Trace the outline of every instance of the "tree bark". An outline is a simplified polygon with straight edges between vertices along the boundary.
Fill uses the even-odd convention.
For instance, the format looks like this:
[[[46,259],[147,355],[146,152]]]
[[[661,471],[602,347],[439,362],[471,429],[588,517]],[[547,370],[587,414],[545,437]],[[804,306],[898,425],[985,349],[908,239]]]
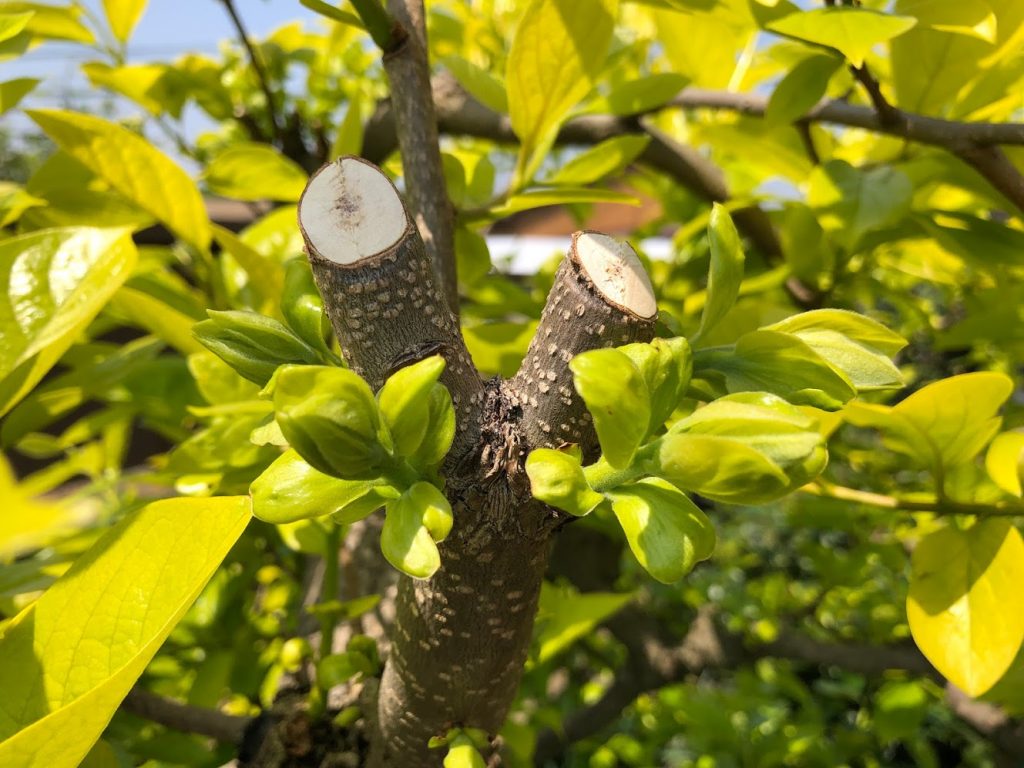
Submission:
[[[580,233],[558,273],[538,333],[519,374],[512,381],[479,380],[418,234],[403,206],[400,222],[378,220],[394,208],[381,190],[398,197],[394,186],[373,182],[368,189],[351,189],[365,162],[349,156],[319,171],[300,203],[300,221],[317,284],[348,364],[378,388],[392,371],[438,352],[449,362],[442,381],[452,393],[458,420],[456,440],[442,469],[456,524],[441,548],[442,568],[428,581],[400,577],[389,654],[377,693],[371,764],[412,768],[441,765],[444,750],[428,750],[427,741],[453,727],[474,727],[496,735],[516,694],[531,637],[534,618],[552,534],[566,517],[532,499],[523,465],[530,449],[563,441],[580,443],[592,452],[596,442],[582,405],[573,392],[568,362],[582,350],[652,338],[656,313],[649,283],[635,276],[640,264],[628,246],[610,247],[584,260],[579,254]],[[381,232],[400,232],[395,241],[366,256],[359,249]],[[620,280],[628,280],[629,290],[620,290]]]

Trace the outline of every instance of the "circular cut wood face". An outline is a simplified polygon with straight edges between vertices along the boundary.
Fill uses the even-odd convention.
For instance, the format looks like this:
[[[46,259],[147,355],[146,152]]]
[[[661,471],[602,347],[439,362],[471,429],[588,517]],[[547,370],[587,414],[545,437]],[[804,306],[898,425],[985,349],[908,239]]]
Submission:
[[[628,244],[602,234],[587,232],[579,235],[576,240],[576,254],[583,269],[594,285],[607,299],[643,318],[652,318],[657,312],[655,295],[647,273],[633,250]]]
[[[408,223],[404,207],[395,188],[387,177],[374,166],[353,158],[343,158],[321,169],[310,181],[300,203],[299,212],[300,225],[307,239],[318,255],[339,264],[351,264],[386,250],[395,244],[404,234]]]

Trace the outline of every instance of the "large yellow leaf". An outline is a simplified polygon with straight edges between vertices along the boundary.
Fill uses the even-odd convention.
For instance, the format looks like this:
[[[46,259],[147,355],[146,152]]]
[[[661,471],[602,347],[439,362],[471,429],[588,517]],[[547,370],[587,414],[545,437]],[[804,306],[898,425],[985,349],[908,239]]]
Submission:
[[[919,648],[940,673],[970,695],[977,696],[991,688],[1006,672],[1024,641],[1024,540],[1008,520],[988,518],[965,531],[949,527],[930,533],[915,548],[912,558],[912,572],[907,604],[908,620],[913,637]]]
[[[74,768],[91,749],[122,700],[180,618],[191,605],[245,527],[250,517],[249,500],[241,496],[204,499],[171,499],[155,502],[122,521],[105,535],[33,605],[15,617],[0,640],[0,763],[8,768]]]
[[[506,67],[509,112],[513,129],[521,142],[519,181],[528,181],[559,127],[575,105],[589,93],[604,62],[612,36],[617,8],[617,0],[533,0],[527,8],[517,28]]]
[[[169,158],[136,133],[104,119],[74,112],[46,109],[26,112],[59,147],[104,180],[119,193],[155,217],[183,240],[204,251],[208,248],[211,237],[210,223],[199,190],[191,178]]]
[[[298,201],[307,183],[308,175],[300,166],[270,145],[251,142],[243,142],[234,144],[213,158],[204,170],[204,178],[211,191],[217,194],[241,200],[253,201],[266,199],[293,202]]]

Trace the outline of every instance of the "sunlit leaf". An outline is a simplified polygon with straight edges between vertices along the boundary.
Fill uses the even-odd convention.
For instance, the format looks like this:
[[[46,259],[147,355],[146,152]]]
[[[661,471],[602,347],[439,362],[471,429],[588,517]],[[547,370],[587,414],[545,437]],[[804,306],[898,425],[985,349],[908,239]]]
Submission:
[[[156,502],[129,516],[100,539],[44,596],[10,623],[0,641],[0,682],[5,692],[0,707],[0,764],[30,768],[75,768],[100,735],[121,702],[179,619],[183,616],[244,529],[250,517],[248,499],[233,497],[209,499],[171,499]]]
[[[894,38],[910,30],[918,22],[913,17],[888,14],[868,9],[844,6],[840,7],[819,8],[790,15],[766,24],[769,30],[801,40],[835,49],[847,57],[854,66],[861,66],[867,53],[876,45]]]
[[[269,145],[249,142],[231,144],[226,150],[217,155],[207,164],[203,179],[214,193],[241,200],[255,201],[264,199],[297,202],[305,187],[308,177],[301,167]]]

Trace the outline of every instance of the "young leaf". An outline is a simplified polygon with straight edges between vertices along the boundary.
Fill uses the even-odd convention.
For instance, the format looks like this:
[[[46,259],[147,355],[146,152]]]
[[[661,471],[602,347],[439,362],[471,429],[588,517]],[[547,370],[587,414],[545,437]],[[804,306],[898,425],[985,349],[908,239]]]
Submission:
[[[1024,592],[1020,587],[1024,580],[1024,540],[1009,520],[988,519],[980,521],[965,531],[950,526],[931,533],[919,542],[912,553],[912,571],[907,603],[908,622],[915,642],[936,669],[970,696],[978,696],[993,686],[1008,669],[1024,640]]]
[[[758,450],[741,441],[721,436],[676,432],[661,439],[656,465],[651,473],[667,480],[680,489],[692,492],[713,500],[736,504],[760,504],[780,498],[792,489],[792,484],[782,468]]]
[[[109,184],[116,191],[158,219],[183,240],[203,251],[208,248],[211,237],[210,224],[202,198],[195,184],[175,163],[140,136],[118,125],[94,116],[59,110],[27,110],[27,113],[60,148]]]
[[[456,426],[455,414],[451,396],[446,387],[437,382],[431,389],[426,403],[427,413],[427,425],[424,437],[415,451],[406,457],[411,466],[428,471],[433,471],[441,464],[450,449],[454,438]]]
[[[655,579],[666,584],[674,583],[690,572],[696,563],[709,557],[714,550],[715,532],[706,515],[684,494],[666,481],[656,478],[648,478],[626,486],[621,486],[608,494],[615,514],[623,530],[630,548],[640,564]]]
[[[302,459],[296,451],[289,450],[276,459],[250,486],[253,515],[267,523],[279,524],[347,512],[350,505],[374,490],[387,493],[382,480],[342,480],[319,472]]]
[[[316,352],[281,323],[273,319],[254,312],[208,310],[209,319],[193,326],[192,333],[201,344],[214,353],[247,379],[261,385],[266,385],[279,366],[291,363],[315,363],[319,361]]]
[[[556,586],[544,581],[542,585],[537,613],[537,628],[535,644],[537,651],[534,661],[538,664],[543,664],[568,648],[621,609],[633,599],[634,595],[599,592],[580,593],[570,586],[561,585]]]
[[[830,7],[791,14],[766,25],[768,30],[804,41],[838,50],[855,66],[860,67],[871,48],[907,32],[918,22],[913,17],[888,14],[868,9],[851,7]]]
[[[628,356],[616,349],[598,349],[585,352],[574,357],[569,366],[573,373],[575,387],[583,399],[592,417],[603,454],[610,465],[616,468],[627,467],[646,434],[651,414],[650,396],[640,371]]]
[[[651,413],[647,434],[651,435],[663,426],[685,395],[692,375],[692,353],[688,342],[683,337],[665,338],[654,338],[650,344],[637,343],[619,347],[619,351],[627,355],[642,374],[651,401]]]
[[[820,309],[801,313],[765,327],[764,329],[789,333],[799,336],[804,332],[829,331],[839,333],[870,349],[876,350],[887,356],[893,356],[907,345],[906,339],[875,320],[855,312],[838,309]]]
[[[486,763],[469,736],[459,733],[448,746],[448,750],[443,762],[443,768],[486,768]]]
[[[0,241],[0,330],[3,340],[0,350],[0,414],[5,413],[33,387],[59,359],[131,273],[136,263],[137,253],[128,231],[123,229],[68,228],[45,230]]]
[[[398,455],[405,457],[415,454],[426,436],[430,418],[429,395],[447,365],[441,355],[434,355],[405,367],[390,376],[378,393],[377,398],[383,418],[389,429]]]
[[[290,328],[308,345],[322,353],[331,354],[327,347],[325,336],[326,317],[321,296],[314,280],[308,261],[304,258],[292,259],[286,266],[280,303],[281,311]]]
[[[989,475],[996,484],[1003,490],[1018,497],[1022,497],[1022,484],[1024,484],[1024,432],[1016,431],[1002,433],[995,438],[990,445],[986,457],[985,465]]]
[[[825,95],[831,76],[842,66],[842,61],[835,56],[823,55],[815,55],[802,60],[778,83],[769,100],[765,114],[766,120],[775,124],[790,123],[801,117]]]
[[[618,0],[532,0],[525,10],[517,28],[508,57],[505,76],[512,128],[521,142],[520,157],[517,168],[519,183],[528,182],[552,141],[558,128],[573,107],[592,89],[595,78],[603,66],[613,32]]]
[[[110,309],[123,316],[129,325],[135,325],[150,332],[184,355],[188,355],[202,350],[202,346],[193,335],[195,319],[146,292],[125,286],[114,295],[110,303]]]
[[[275,377],[273,397],[277,421],[289,443],[311,466],[323,473],[349,480],[368,480],[378,478],[389,462],[391,450],[390,439],[372,392],[364,380],[349,370],[334,367],[289,365],[280,368]]]
[[[287,301],[292,295],[282,296],[282,290],[285,283],[285,276],[279,260],[261,254],[228,229],[219,225],[213,224],[213,235],[220,248],[244,270],[247,282],[261,301],[254,304],[254,308],[264,313],[270,313],[278,303],[279,297],[282,314],[288,319],[291,306]],[[303,337],[312,346],[319,348]],[[294,329],[302,338],[302,333]]]
[[[620,171],[639,156],[650,141],[650,136],[641,136],[625,135],[605,140],[569,160],[550,177],[543,184],[582,186],[595,183],[607,176]]]
[[[500,114],[508,114],[508,99],[504,85],[500,80],[489,72],[458,56],[446,56],[441,63],[449,69],[465,90],[483,105]]]
[[[203,178],[213,193],[245,201],[271,200],[290,202],[298,201],[307,183],[307,174],[302,168],[270,145],[250,142],[234,143],[212,159],[206,167]]]
[[[430,578],[440,566],[440,557],[433,533],[445,532],[444,509],[437,506],[435,496],[422,493],[422,489],[415,493],[410,489],[399,498],[388,502],[386,506],[386,514],[381,536],[381,549],[386,559],[397,569],[414,578],[421,579]],[[451,511],[447,510],[447,526],[450,531]],[[428,518],[433,521],[430,528],[427,524]],[[429,483],[418,483],[415,488]]]
[[[736,301],[743,275],[744,255],[737,230],[727,210],[716,202],[712,209],[708,230],[711,256],[706,300],[698,330],[693,338],[695,342],[714,327],[726,314]]]
[[[584,475],[579,458],[564,452],[551,449],[536,449],[530,453],[525,464],[525,468],[531,484],[532,495],[538,500],[578,517],[587,514],[603,501],[603,496],[591,489]]]
[[[0,761],[1,765],[47,768],[73,768],[79,764],[171,630],[188,609],[244,529],[250,517],[248,500],[239,496],[204,499],[172,499],[157,501],[124,519],[100,539],[39,600],[10,623],[0,641],[0,685],[6,694],[0,700]]]
[[[760,330],[741,336],[734,348],[698,350],[695,356],[695,369],[712,369],[724,374],[729,392],[766,391],[779,395],[792,403],[810,405],[827,410],[836,410],[856,395],[856,390],[845,374],[835,369],[798,337],[776,331]]]

